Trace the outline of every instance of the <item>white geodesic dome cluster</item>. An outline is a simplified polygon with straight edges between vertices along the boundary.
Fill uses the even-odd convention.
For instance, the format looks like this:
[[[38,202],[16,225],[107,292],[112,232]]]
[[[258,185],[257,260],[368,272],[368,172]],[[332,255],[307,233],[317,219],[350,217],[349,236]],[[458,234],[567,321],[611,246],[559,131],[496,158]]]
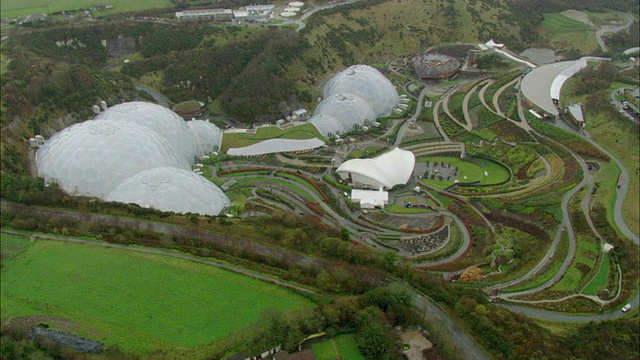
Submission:
[[[117,105],[100,114],[94,119],[73,125],[53,135],[36,153],[37,172],[48,182],[56,182],[67,192],[74,195],[91,196],[102,199],[136,204],[161,210],[184,213],[188,212],[212,215],[216,215],[229,203],[229,199],[213,184],[191,171],[191,166],[197,157],[211,151],[214,143],[219,145],[222,131],[206,120],[194,126],[202,130],[195,131],[180,117],[171,111],[155,104],[140,102],[134,102]],[[156,188],[156,192],[148,191],[152,176],[181,180],[171,181],[171,187]],[[202,206],[202,199],[216,201],[207,208]],[[136,177],[146,172],[145,181],[135,181]],[[124,184],[128,184],[124,189],[112,195],[113,191]],[[205,181],[211,186],[194,185]],[[139,187],[138,191],[132,191],[135,186]]]
[[[310,120],[325,137],[331,134],[336,135],[353,130],[355,125],[363,125],[366,120],[373,122],[378,118],[390,115],[394,107],[399,102],[399,96],[395,87],[384,75],[374,68],[366,65],[354,65],[335,75],[328,81],[324,88],[324,100],[319,104]]]

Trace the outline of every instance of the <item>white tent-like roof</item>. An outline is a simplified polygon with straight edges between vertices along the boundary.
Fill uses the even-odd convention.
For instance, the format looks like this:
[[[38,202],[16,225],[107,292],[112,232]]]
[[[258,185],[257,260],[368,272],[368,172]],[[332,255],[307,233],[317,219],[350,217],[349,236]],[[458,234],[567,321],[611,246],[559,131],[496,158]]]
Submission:
[[[372,159],[355,159],[346,161],[339,166],[336,172],[342,179],[350,179],[355,186],[366,186],[380,189],[385,188],[389,189],[397,185],[403,185],[407,183],[411,177],[415,166],[415,157],[412,152],[395,148],[389,152]]]

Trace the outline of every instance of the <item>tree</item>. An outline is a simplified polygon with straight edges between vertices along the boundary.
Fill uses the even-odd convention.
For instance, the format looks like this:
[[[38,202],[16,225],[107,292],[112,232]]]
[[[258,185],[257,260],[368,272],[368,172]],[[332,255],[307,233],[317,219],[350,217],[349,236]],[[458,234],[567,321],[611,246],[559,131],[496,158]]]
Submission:
[[[358,318],[358,329],[356,333],[356,341],[361,352],[367,359],[377,359],[382,360],[391,358],[394,341],[393,330],[385,318],[384,314],[378,307],[368,307],[359,313]]]

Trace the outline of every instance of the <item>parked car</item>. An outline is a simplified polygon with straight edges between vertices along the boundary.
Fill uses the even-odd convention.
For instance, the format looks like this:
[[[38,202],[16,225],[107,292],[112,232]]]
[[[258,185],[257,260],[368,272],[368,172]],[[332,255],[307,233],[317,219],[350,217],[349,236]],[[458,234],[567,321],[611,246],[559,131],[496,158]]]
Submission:
[[[625,305],[621,308],[622,313],[623,312],[628,312],[631,308],[632,307],[630,303],[629,303]]]

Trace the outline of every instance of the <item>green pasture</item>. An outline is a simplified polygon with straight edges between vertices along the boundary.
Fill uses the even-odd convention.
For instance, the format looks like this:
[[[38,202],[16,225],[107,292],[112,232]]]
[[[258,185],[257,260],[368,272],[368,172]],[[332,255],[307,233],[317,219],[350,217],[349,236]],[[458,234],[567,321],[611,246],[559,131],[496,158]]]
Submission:
[[[541,271],[536,274],[532,277],[525,281],[508,288],[502,289],[503,292],[518,292],[534,288],[543,284],[550,280],[559,270],[568,252],[568,236],[566,232],[564,232],[556,249],[556,250],[551,258]]]
[[[408,208],[396,203],[393,203],[385,207],[385,211],[392,212],[390,213],[409,214],[415,214],[431,212],[431,210],[420,208]]]
[[[49,241],[37,241],[23,253],[7,262],[2,269],[1,308],[3,322],[12,317],[39,316],[63,318],[74,324],[80,334],[110,345],[117,345],[128,351],[142,353],[155,349],[183,349],[194,348],[223,338],[242,327],[257,321],[261,313],[271,308],[288,309],[314,306],[309,300],[277,286],[212,266],[166,256],[77,244]]]
[[[582,293],[589,295],[597,295],[599,291],[607,287],[611,268],[609,257],[606,253],[603,256],[603,261],[600,270],[595,277],[594,276],[587,286],[583,289]]]
[[[342,359],[357,360],[364,360],[366,359],[360,352],[357,345],[354,334],[344,334],[322,342],[316,343],[312,345],[312,350],[316,359],[317,360],[338,360]]]
[[[264,127],[257,129],[255,133],[225,133],[223,137],[221,148],[221,152],[225,152],[230,148],[235,148],[248,146],[265,140],[274,138],[291,139],[306,139],[317,138],[326,141],[311,123],[295,126],[285,130],[282,130],[275,126]]]
[[[577,245],[576,255],[566,273],[558,283],[550,289],[560,291],[566,291],[577,290],[580,286],[580,284],[588,274],[584,274],[578,269],[579,263],[587,267],[591,270],[595,268],[598,250],[599,252],[598,245],[588,237],[583,235],[577,235],[576,239]]]
[[[5,233],[0,233],[0,258],[3,263],[25,251],[32,243],[26,237],[18,236],[13,235]]]
[[[566,33],[585,32],[595,30],[589,25],[584,23],[570,18],[562,14],[558,13],[548,13],[544,14],[544,18],[542,22],[542,26],[546,29],[554,33]]]
[[[48,14],[68,10],[89,9],[101,1],[89,0],[64,0],[54,1],[32,0],[2,0],[0,7],[3,17],[22,17],[36,13],[43,13]],[[108,10],[93,13],[97,16],[116,13],[136,11],[144,10],[154,8],[165,8],[174,6],[170,0],[138,0],[134,1],[124,0],[109,0],[108,3],[112,4],[115,8]]]
[[[442,162],[450,164],[459,169],[459,175],[457,180],[461,182],[469,182],[480,181],[478,185],[490,185],[502,183],[510,178],[510,173],[508,169],[498,163],[485,159],[475,159],[484,165],[484,167],[479,166],[478,164],[455,157],[429,157],[421,157],[416,160],[419,162]],[[453,184],[456,180],[446,181],[433,180],[423,177],[422,181],[434,187],[442,189]],[[487,175],[484,174],[486,170]]]

